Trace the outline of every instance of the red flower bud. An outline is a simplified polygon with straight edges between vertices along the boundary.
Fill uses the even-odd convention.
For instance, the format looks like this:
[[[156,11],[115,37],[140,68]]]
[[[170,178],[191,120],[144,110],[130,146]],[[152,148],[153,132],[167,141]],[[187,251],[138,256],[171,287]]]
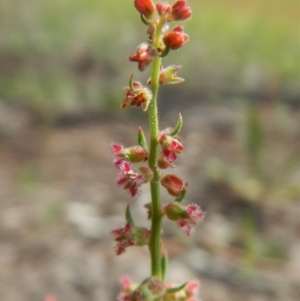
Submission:
[[[163,149],[167,149],[173,152],[180,154],[182,154],[183,149],[183,145],[182,144],[179,140],[180,140],[180,137],[178,136],[174,137],[163,133],[164,134],[159,135],[158,140],[158,141],[161,145]]]
[[[153,176],[153,171],[147,166],[142,166],[138,168],[139,173],[142,175],[144,183],[150,182],[152,180]]]
[[[159,157],[158,160],[158,167],[162,169],[165,169],[169,167],[173,167],[173,164],[172,164],[174,160],[173,161],[171,160],[162,153]],[[177,160],[177,157],[176,158]]]
[[[173,174],[169,174],[161,177],[161,185],[165,187],[169,193],[171,195],[175,197],[179,197],[182,191],[185,187],[182,180],[177,176]]]
[[[135,0],[134,3],[136,9],[143,15],[147,17],[150,17],[156,10],[155,6],[152,0]]]
[[[136,50],[136,53],[134,53],[129,56],[129,60],[138,63],[138,68],[140,71],[144,71],[154,58],[155,57],[153,53],[152,49],[148,44],[144,43],[143,43],[139,45]]]
[[[183,28],[182,26],[175,26],[172,31],[167,34],[163,37],[163,40],[166,46],[173,50],[178,49],[181,47],[188,41],[189,37],[188,35],[184,33]]]
[[[168,134],[172,132],[173,129],[169,128],[168,129],[161,131],[158,137],[158,141],[161,145],[162,149],[161,153],[158,159],[158,164],[160,168],[164,169],[169,167],[173,167],[173,163],[177,160],[177,156],[178,154],[182,154],[183,149],[183,145],[180,141],[180,137],[176,136],[175,137],[168,135]]]
[[[172,14],[173,20],[180,20],[180,21],[188,19],[191,16],[192,12],[190,8],[185,0],[178,0],[173,4],[172,9]]]
[[[164,2],[158,2],[156,5],[156,9],[159,15],[161,16],[171,12],[172,10],[170,5]]]

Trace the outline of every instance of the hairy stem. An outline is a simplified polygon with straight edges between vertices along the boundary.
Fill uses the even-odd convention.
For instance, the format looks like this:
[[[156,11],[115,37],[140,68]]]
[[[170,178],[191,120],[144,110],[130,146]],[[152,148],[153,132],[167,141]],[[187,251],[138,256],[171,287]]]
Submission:
[[[161,224],[162,218],[160,192],[160,172],[157,165],[158,159],[158,141],[159,127],[157,103],[157,99],[159,84],[159,76],[161,61],[161,57],[156,57],[153,61],[152,65],[151,84],[153,98],[148,109],[149,115],[150,141],[150,150],[149,165],[155,174],[150,184],[151,188],[152,209],[151,228],[151,237],[149,247],[151,255],[151,271],[152,275],[161,278]],[[163,24],[163,19],[158,25],[157,24],[154,46],[157,50],[160,46],[162,28]]]

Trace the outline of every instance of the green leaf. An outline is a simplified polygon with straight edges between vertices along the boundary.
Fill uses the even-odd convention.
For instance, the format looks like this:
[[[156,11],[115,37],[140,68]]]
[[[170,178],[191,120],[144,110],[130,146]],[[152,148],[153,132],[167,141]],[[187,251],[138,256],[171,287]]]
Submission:
[[[127,222],[132,226],[134,227],[135,226],[130,210],[129,205],[127,205],[125,213],[125,217]]]
[[[163,51],[160,56],[161,57],[163,58],[167,56],[170,50],[170,49],[169,45],[166,45]]]
[[[138,132],[138,144],[142,147],[148,152],[148,148],[146,138],[143,131],[141,127],[139,127]]]
[[[172,132],[171,131],[170,135],[173,136],[177,135],[180,131],[182,127],[183,121],[182,116],[179,112],[179,117],[176,125]]]
[[[182,189],[180,196],[175,199],[175,202],[179,202],[179,203],[185,198],[187,191],[186,187]]]
[[[161,258],[161,267],[162,279],[165,280],[166,276],[167,269],[167,265],[168,261],[166,253],[164,253]]]
[[[171,288],[167,290],[167,294],[172,294],[176,293],[180,291],[185,287],[187,283],[185,283],[177,287]]]
[[[135,74],[132,73],[129,79],[129,87],[132,92],[134,90],[133,81],[133,75]]]

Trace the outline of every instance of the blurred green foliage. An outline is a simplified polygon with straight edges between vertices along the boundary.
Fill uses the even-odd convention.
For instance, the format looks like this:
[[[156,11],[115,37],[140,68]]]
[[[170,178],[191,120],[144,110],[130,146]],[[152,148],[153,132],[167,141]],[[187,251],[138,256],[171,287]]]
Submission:
[[[294,137],[295,134],[289,129],[281,129],[275,124],[278,120],[278,110],[284,107],[275,103],[273,106],[260,107],[250,106],[246,106],[244,110],[244,118],[236,127],[237,132],[236,139],[240,147],[240,152],[239,156],[243,161],[235,166],[230,165],[220,160],[212,158],[207,163],[207,173],[212,181],[225,183],[233,189],[241,198],[241,199],[258,206],[269,203],[282,205],[285,201],[299,201],[300,193],[300,189],[299,180],[295,177],[300,165],[300,145]],[[289,116],[283,116],[284,121],[281,126],[287,126]],[[296,141],[292,144],[290,141]]]
[[[115,109],[123,96],[122,87],[128,84],[123,80],[133,71],[137,70],[136,66],[126,60],[126,56],[134,50],[137,44],[146,39],[139,18],[133,6],[127,3],[104,0],[55,0],[49,1],[27,0],[13,0],[0,2],[0,100],[20,102],[35,108],[48,117],[59,111],[75,113],[84,110]],[[259,89],[261,84],[266,85],[275,80],[280,85],[295,88],[299,79],[299,55],[300,45],[298,12],[299,4],[297,0],[256,0],[252,1],[240,0],[217,0],[203,1],[189,0],[193,10],[193,18],[186,24],[186,30],[192,37],[183,53],[176,54],[176,63],[185,65],[181,73],[186,79],[185,88],[197,91],[201,89],[210,90],[213,95],[219,88],[239,92],[249,89]],[[166,61],[174,63],[172,53]]]
[[[238,131],[236,136],[241,152],[238,157],[244,160],[235,166],[226,163],[220,160],[211,158],[207,163],[207,173],[213,183],[223,184],[230,189],[238,200],[242,209],[240,218],[243,241],[243,247],[245,252],[244,263],[246,267],[251,269],[257,263],[258,257],[262,255],[278,259],[283,259],[286,255],[286,250],[284,245],[276,242],[271,239],[266,240],[259,228],[260,219],[258,211],[263,212],[267,206],[279,208],[286,205],[287,202],[299,202],[300,198],[300,181],[297,175],[300,165],[300,144],[296,140],[293,132],[285,127],[289,124],[287,115],[283,114],[279,117],[278,110],[284,110],[284,106],[275,103],[271,106],[266,104],[258,106],[246,106],[243,120],[236,127]],[[279,120],[284,122],[276,124]]]
[[[16,180],[18,191],[23,195],[30,195],[33,189],[35,184],[37,181],[37,177],[36,172],[33,166],[26,162],[18,169],[17,180]]]

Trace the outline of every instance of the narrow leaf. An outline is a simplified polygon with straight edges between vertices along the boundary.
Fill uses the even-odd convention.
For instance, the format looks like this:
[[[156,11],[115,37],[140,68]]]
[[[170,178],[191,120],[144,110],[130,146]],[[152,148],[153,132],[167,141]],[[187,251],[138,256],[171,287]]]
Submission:
[[[180,291],[185,287],[187,283],[186,283],[182,284],[183,285],[177,287],[171,288],[167,290],[167,294],[172,294],[176,293]]]
[[[170,50],[169,44],[168,46],[167,44],[160,56],[161,57],[163,58],[167,56]]]
[[[138,132],[138,144],[142,147],[148,152],[148,148],[146,138],[143,131],[141,127],[139,127]]]
[[[170,135],[173,136],[177,135],[180,131],[182,127],[183,121],[182,116],[179,112],[179,117],[176,125],[172,132],[171,131]]]
[[[133,75],[135,74],[132,73],[129,79],[129,87],[132,92],[134,90],[133,81]]]
[[[127,205],[125,213],[126,220],[131,226],[135,226],[134,223],[130,210],[129,205]]]
[[[176,200],[174,201],[179,203],[185,198],[187,191],[186,187],[182,189],[181,194],[175,199]]]
[[[139,16],[141,17],[141,21],[146,25],[151,25],[151,20],[149,20],[146,18],[147,17],[142,14]]]
[[[167,269],[167,265],[168,261],[167,256],[168,255],[164,254],[161,259],[161,266],[162,280],[165,280],[166,276]]]

